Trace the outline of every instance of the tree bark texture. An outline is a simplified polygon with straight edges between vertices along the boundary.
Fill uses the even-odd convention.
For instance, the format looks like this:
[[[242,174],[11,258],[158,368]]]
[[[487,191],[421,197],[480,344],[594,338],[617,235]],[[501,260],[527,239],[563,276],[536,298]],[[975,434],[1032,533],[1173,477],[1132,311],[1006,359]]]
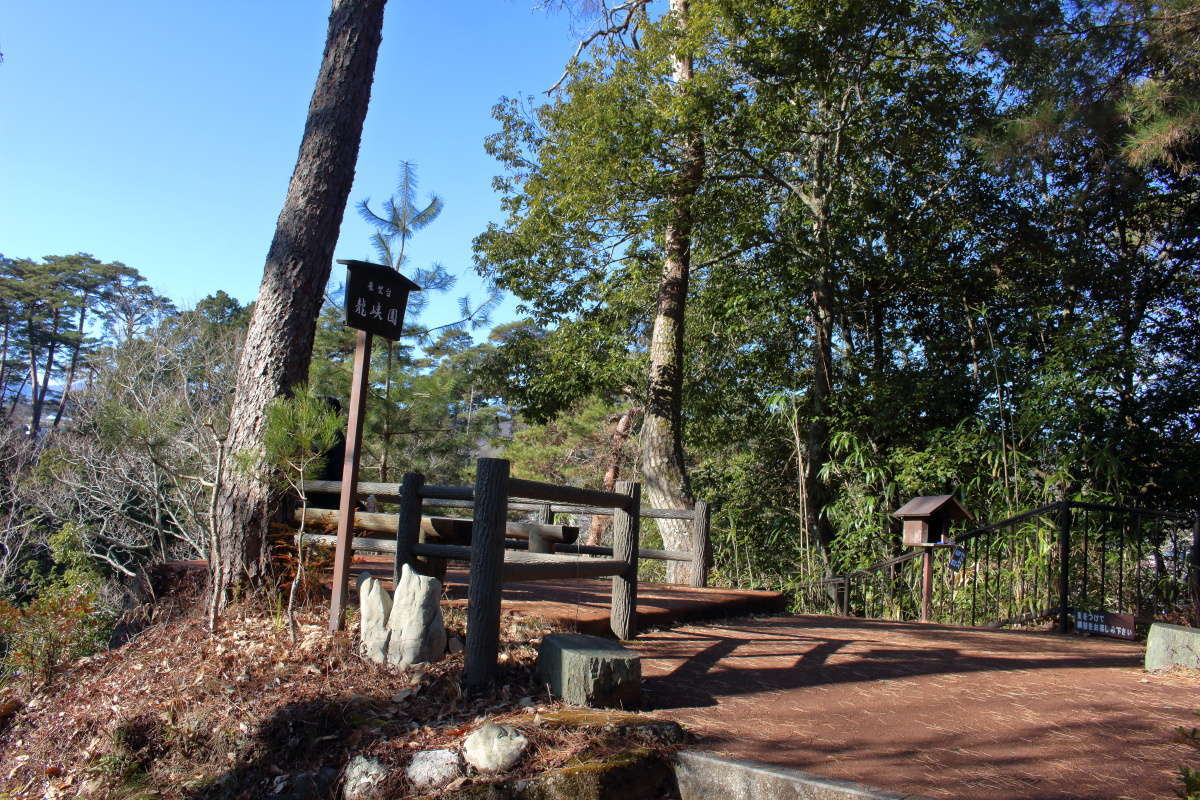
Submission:
[[[812,362],[813,380],[810,398],[811,419],[807,432],[805,468],[805,504],[806,526],[821,548],[823,558],[827,564],[834,534],[832,527],[824,511],[830,497],[829,487],[819,474],[829,459],[829,416],[832,390],[834,305],[833,291],[827,269],[818,271],[812,297],[811,316],[814,330]]]
[[[702,137],[697,133],[689,136],[685,143],[673,190],[668,198],[669,216],[664,232],[664,262],[658,288],[651,344],[648,390],[642,433],[642,467],[645,489],[652,507],[687,509],[693,504],[683,451],[681,418],[684,327],[684,319],[688,289],[693,223],[692,203],[704,173],[705,152]],[[689,540],[689,524],[678,520],[659,520],[659,529],[666,549],[686,550]],[[673,77],[677,91],[685,91],[693,76],[692,57],[686,53],[678,53],[673,60]],[[671,561],[667,567],[667,580],[676,583],[689,583],[690,564]],[[680,26],[686,26],[689,12],[689,0],[671,0],[670,9]]]
[[[602,483],[602,489],[607,492],[614,492],[620,473],[620,466],[625,445],[632,431],[634,420],[643,413],[641,407],[631,406],[625,410],[617,420],[610,435],[609,448],[606,468]],[[610,517],[595,516],[592,521],[585,544],[596,546],[602,545],[604,536],[612,521]]]
[[[385,0],[334,0],[322,63],[311,102],[297,161],[265,264],[264,272],[240,362],[228,434],[230,454],[256,450],[260,445],[265,409],[269,402],[306,378],[312,350],[315,324],[331,269],[333,252],[353,179],[381,36]],[[231,458],[216,503],[216,522],[223,562],[213,571],[225,603],[230,589],[241,580],[253,581],[262,574],[266,559],[264,535],[271,497],[262,479],[239,471]]]
[[[52,427],[57,429],[64,414],[68,403],[68,399],[77,370],[81,351],[83,345],[84,329],[88,298],[86,293],[81,302],[75,341],[67,374]]]

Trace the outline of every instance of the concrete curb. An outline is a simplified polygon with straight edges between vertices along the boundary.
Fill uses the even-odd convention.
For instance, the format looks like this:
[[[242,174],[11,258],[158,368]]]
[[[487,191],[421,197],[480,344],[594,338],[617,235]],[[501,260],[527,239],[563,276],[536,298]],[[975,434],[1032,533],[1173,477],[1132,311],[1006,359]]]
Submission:
[[[851,782],[746,760],[734,759],[703,751],[681,751],[676,754],[674,768],[681,800],[707,800],[714,797],[723,800],[926,800],[918,796],[890,793]]]

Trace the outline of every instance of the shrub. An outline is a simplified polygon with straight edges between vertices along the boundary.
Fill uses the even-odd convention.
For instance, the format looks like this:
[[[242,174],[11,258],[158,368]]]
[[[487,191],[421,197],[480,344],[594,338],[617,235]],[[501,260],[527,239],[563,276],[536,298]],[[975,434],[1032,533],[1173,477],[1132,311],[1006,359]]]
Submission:
[[[6,677],[23,677],[32,685],[38,681],[49,682],[59,667],[74,659],[94,652],[103,646],[109,626],[105,616],[98,611],[94,596],[88,589],[56,586],[46,589],[25,605],[19,606],[0,599],[0,635],[4,648],[3,670]]]

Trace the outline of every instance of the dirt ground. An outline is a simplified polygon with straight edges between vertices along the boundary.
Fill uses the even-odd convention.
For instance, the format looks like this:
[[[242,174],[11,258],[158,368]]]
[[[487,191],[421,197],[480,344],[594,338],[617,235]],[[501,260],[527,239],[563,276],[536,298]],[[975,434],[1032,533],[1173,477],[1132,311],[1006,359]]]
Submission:
[[[743,620],[645,633],[632,645],[643,654],[644,691],[648,707],[702,735],[701,746],[727,754],[932,798],[977,798],[981,800],[1174,797],[1177,770],[1192,757],[1188,748],[1172,741],[1174,727],[1200,723],[1192,712],[1200,706],[1200,673],[1147,674],[1141,669],[1143,647],[1116,640],[821,617],[776,617]]]

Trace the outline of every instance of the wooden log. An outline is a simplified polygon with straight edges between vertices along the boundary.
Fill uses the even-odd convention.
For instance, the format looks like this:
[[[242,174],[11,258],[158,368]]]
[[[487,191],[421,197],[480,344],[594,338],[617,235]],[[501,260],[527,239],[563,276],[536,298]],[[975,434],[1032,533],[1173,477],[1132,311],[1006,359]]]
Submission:
[[[692,552],[644,548],[639,548],[638,555],[639,559],[646,559],[689,562],[694,560]],[[556,553],[566,553],[613,557],[613,551],[611,547],[573,544],[561,544],[556,546]]]
[[[421,493],[423,498],[447,500],[472,501],[474,496],[474,490],[470,487],[438,485],[422,486]]]
[[[536,580],[560,580],[605,577],[624,573],[628,566],[626,562],[611,558],[596,558],[506,550],[503,555],[503,561],[500,568],[501,579],[505,582]],[[469,560],[473,548],[457,545],[419,544],[413,549],[417,555],[461,561]]]
[[[478,458],[474,491],[475,508],[471,539],[470,573],[468,591],[468,624],[464,676],[464,683],[470,689],[478,690],[490,684],[496,678],[499,632],[504,533],[509,487],[509,461],[501,459]]]
[[[469,542],[473,521],[469,519],[446,517],[421,517],[421,536],[448,541]],[[553,525],[545,526],[533,522],[505,521],[505,535],[512,538],[528,539],[532,533],[554,541],[574,541],[578,536],[578,526]],[[396,532],[400,523],[400,514],[358,512],[355,517],[355,527],[362,530],[392,534]],[[303,518],[306,523],[336,523],[338,513],[331,509],[310,509],[305,510]],[[302,518],[298,509],[293,515],[296,522]]]
[[[395,503],[400,502],[400,495],[398,485],[393,483],[367,482],[361,481],[357,483],[356,493],[358,497],[366,497],[374,495],[379,502]],[[307,492],[315,492],[331,494],[340,494],[341,486],[341,481],[323,480],[307,480],[302,483],[302,488]]]
[[[395,587],[399,585],[402,568],[405,564],[414,565],[413,548],[420,540],[422,523],[420,490],[424,482],[424,476],[419,473],[404,473],[399,489],[400,507],[397,517],[395,554],[393,575]]]
[[[473,502],[468,498],[472,491],[469,487],[442,487],[432,485],[423,487],[423,505],[428,507],[463,508],[473,508]],[[388,503],[400,503],[400,497],[396,483],[360,482],[356,485],[359,498],[374,495],[378,501]],[[612,516],[614,507],[583,504],[551,503],[551,514],[574,514]],[[692,520],[695,512],[690,509],[668,509],[646,508],[640,511],[641,518]],[[306,492],[340,493],[341,481],[310,480],[302,483]],[[540,511],[547,503],[515,500],[509,503],[509,509],[515,511]],[[447,494],[454,492],[456,497],[429,494],[440,492],[445,489]],[[455,499],[460,493],[466,496],[461,499]]]
[[[625,508],[615,511],[613,523],[613,553],[616,560],[625,562],[628,566],[622,573],[613,576],[611,598],[610,627],[619,640],[633,639],[637,632],[636,608],[637,596],[637,580],[640,518],[638,512],[640,505],[640,484],[635,482],[619,481],[616,485],[617,492],[627,497],[628,501]]]
[[[696,501],[694,509],[694,514],[690,533],[692,558],[690,581],[691,587],[704,588],[707,583],[709,567],[711,562],[710,521],[710,511],[707,501]]]
[[[604,577],[623,572],[628,563],[612,558],[596,558],[539,553],[515,550],[506,550],[503,555],[502,576],[505,581]],[[429,544],[417,544],[414,552],[419,555],[463,561],[468,561],[473,548],[459,545]]]
[[[371,552],[394,553],[396,549],[396,540],[389,538],[384,539],[378,538],[357,536],[352,539],[351,547],[353,551],[358,552],[366,551]],[[337,537],[333,534],[321,534],[305,533],[305,540],[307,544],[319,544],[333,547],[336,543]]]
[[[628,570],[629,563],[615,559],[564,556],[560,554],[543,554],[518,551],[506,551],[502,570],[502,577],[505,582],[548,580],[591,579],[625,574]],[[542,556],[546,560],[534,560],[537,556]]]
[[[509,489],[511,496],[519,498],[614,508],[628,508],[629,498],[620,494],[569,486],[565,486],[521,479],[509,479]]]

